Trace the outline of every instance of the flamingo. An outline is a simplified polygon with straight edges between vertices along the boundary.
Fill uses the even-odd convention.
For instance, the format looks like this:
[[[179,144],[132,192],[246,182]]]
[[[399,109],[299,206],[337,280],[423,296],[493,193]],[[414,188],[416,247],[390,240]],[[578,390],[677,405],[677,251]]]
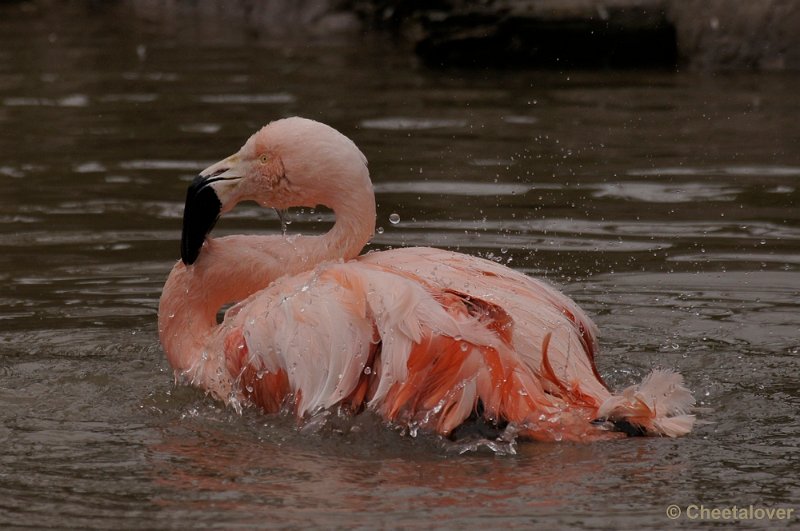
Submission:
[[[240,411],[243,405],[255,406],[268,413],[290,410],[301,421],[330,408],[354,414],[367,410],[412,433],[422,430],[453,438],[467,425],[479,423],[496,435],[512,428],[516,437],[544,441],[589,441],[633,435],[683,436],[692,430],[694,400],[679,374],[667,369],[654,370],[640,383],[615,394],[608,389],[594,365],[597,327],[573,301],[546,283],[489,260],[435,248],[404,248],[359,254],[372,237],[376,220],[375,199],[365,157],[351,140],[328,125],[295,116],[271,122],[250,137],[238,152],[203,170],[188,187],[184,212],[180,259],[171,270],[159,304],[159,338],[178,381],[193,385]],[[323,235],[233,235],[214,239],[208,236],[219,216],[246,199],[276,209],[328,206],[336,216],[332,228]],[[220,324],[216,314],[231,303]]]

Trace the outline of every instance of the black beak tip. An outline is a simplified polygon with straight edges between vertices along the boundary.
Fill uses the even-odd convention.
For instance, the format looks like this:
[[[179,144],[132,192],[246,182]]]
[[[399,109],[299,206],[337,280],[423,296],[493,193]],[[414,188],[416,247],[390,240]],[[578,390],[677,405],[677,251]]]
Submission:
[[[206,178],[202,176],[197,176],[188,187],[184,211],[181,244],[181,258],[184,264],[191,265],[197,260],[206,237],[210,233],[219,217],[221,209],[221,203],[214,190]]]
[[[188,266],[193,264],[199,256],[199,247],[195,249],[194,248],[190,248],[188,244],[182,241],[181,254],[181,259],[184,264]]]

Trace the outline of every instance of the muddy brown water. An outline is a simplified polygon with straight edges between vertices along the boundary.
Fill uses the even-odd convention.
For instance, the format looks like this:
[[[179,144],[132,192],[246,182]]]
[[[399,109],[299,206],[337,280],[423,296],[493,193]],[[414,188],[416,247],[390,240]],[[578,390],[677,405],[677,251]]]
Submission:
[[[689,506],[800,509],[800,392],[798,382],[800,338],[800,76],[791,75],[459,70],[431,71],[380,39],[335,42],[198,38],[149,31],[146,23],[128,25],[100,12],[57,22],[12,4],[0,9],[0,471],[0,526],[108,528],[262,527],[436,527],[653,528],[671,524],[666,507],[677,504],[681,523],[700,524],[686,515]],[[594,444],[517,444],[515,455],[496,455],[486,448],[467,452],[435,437],[401,435],[368,416],[352,421],[333,419],[299,430],[291,419],[227,410],[191,388],[176,387],[157,340],[156,311],[162,283],[177,257],[182,203],[188,181],[207,164],[235,151],[249,134],[273,118],[300,114],[329,123],[354,139],[368,157],[379,203],[378,230],[371,247],[431,245],[487,257],[558,284],[587,310],[602,329],[599,370],[613,388],[637,382],[653,367],[675,368],[684,374],[700,403],[705,424],[684,439],[641,438]],[[275,214],[244,204],[220,222],[214,234],[280,232]],[[319,232],[331,224],[329,212],[295,211],[288,231]],[[797,525],[792,521],[746,520],[747,527]]]

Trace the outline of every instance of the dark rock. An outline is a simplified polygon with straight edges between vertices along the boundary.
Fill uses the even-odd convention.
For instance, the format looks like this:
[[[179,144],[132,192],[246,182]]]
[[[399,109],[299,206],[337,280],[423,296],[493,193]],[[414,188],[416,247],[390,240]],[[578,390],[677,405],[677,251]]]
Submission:
[[[541,13],[537,10],[513,10],[496,18],[480,13],[474,13],[426,21],[427,34],[416,46],[417,53],[428,62],[437,65],[474,65],[552,67],[562,68],[583,67],[603,67],[674,66],[678,60],[674,29],[668,22],[663,11],[610,7],[600,13],[583,14],[571,11]]]
[[[746,68],[767,70],[800,69],[800,0],[671,0],[668,6],[668,18],[675,24],[680,57],[690,68],[705,70],[738,69]]]
[[[696,69],[800,69],[800,0],[485,0],[481,1],[459,0],[353,0],[354,8],[371,27],[392,30],[410,42],[423,60],[432,65],[567,67],[668,67],[683,65]]]
[[[603,67],[674,66],[678,59],[675,30],[667,18],[663,0],[610,0],[602,3],[574,0],[499,0],[479,3],[459,0],[437,2],[435,7],[417,7],[417,2],[369,2],[371,10],[364,10],[363,3],[358,5],[379,27],[389,27],[412,39],[416,51],[428,64],[447,66],[521,66],[565,68],[570,67]]]

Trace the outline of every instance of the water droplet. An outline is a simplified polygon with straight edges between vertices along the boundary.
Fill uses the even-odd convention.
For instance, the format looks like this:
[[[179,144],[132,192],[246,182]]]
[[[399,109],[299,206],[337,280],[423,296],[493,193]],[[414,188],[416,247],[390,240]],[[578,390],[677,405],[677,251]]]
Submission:
[[[384,228],[382,226],[378,226],[376,230],[377,234],[383,234],[384,232]]]
[[[368,366],[364,368],[363,372],[367,375],[371,374],[372,371],[370,367]]]
[[[395,225],[399,223],[400,221],[400,217],[397,213],[394,213],[390,214],[389,219],[390,223]]]

